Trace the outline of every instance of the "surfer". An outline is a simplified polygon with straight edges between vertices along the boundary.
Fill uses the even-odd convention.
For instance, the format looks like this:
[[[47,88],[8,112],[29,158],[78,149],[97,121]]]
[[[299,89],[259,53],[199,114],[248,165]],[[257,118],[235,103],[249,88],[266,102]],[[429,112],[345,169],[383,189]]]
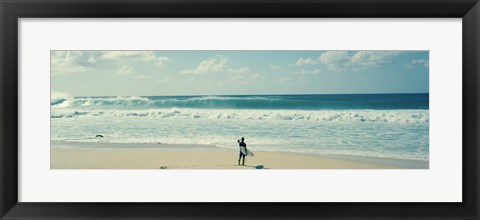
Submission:
[[[239,166],[240,164],[240,162],[243,156],[243,160],[242,165],[244,165],[245,161],[246,153],[248,152],[247,150],[246,143],[244,141],[244,137],[240,138],[242,139],[237,140],[238,143],[240,148],[240,153],[238,163]],[[242,151],[243,150],[245,151]]]

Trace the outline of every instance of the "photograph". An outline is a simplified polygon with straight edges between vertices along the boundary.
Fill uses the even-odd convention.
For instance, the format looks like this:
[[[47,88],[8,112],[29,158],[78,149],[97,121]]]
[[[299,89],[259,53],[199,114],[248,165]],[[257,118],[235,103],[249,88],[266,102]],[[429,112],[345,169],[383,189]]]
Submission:
[[[50,50],[50,169],[429,169],[429,51],[387,50],[133,50]]]

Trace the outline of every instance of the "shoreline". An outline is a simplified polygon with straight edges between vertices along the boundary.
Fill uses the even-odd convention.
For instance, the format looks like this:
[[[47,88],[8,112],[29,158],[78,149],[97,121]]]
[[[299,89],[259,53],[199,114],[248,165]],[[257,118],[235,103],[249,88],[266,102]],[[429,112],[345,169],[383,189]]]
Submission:
[[[258,166],[263,166],[263,169],[429,169],[429,161],[354,156],[336,155],[322,155],[286,152],[262,151],[254,151],[255,156],[246,158],[246,166],[238,166],[238,150],[222,148],[212,145],[190,145],[186,144],[178,145],[155,143],[150,144],[134,143],[83,142],[51,141],[51,169],[254,169]]]

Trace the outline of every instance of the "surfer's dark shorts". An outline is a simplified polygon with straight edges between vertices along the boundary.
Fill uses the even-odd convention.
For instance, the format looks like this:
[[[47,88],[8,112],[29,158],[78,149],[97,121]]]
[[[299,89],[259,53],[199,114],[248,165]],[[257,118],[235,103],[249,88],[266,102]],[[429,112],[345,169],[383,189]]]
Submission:
[[[244,156],[243,157],[247,156],[240,151],[239,157],[240,157]]]

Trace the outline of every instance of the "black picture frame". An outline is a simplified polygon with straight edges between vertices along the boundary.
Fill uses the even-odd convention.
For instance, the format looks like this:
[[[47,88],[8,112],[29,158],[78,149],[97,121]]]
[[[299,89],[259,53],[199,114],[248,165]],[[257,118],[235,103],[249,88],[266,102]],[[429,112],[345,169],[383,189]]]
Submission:
[[[0,185],[0,219],[7,219],[186,219],[196,218],[201,219],[479,219],[479,151],[478,147],[479,125],[479,39],[480,5],[477,0],[144,0],[140,1],[128,0],[0,0],[1,37],[0,42],[1,59],[0,90]],[[18,18],[24,18],[85,18],[184,17],[207,17],[216,18],[239,17],[279,18],[310,17],[336,17],[403,18],[462,18],[463,70],[462,76],[463,108],[463,170],[463,202],[459,203],[30,203],[18,202],[18,48]]]

